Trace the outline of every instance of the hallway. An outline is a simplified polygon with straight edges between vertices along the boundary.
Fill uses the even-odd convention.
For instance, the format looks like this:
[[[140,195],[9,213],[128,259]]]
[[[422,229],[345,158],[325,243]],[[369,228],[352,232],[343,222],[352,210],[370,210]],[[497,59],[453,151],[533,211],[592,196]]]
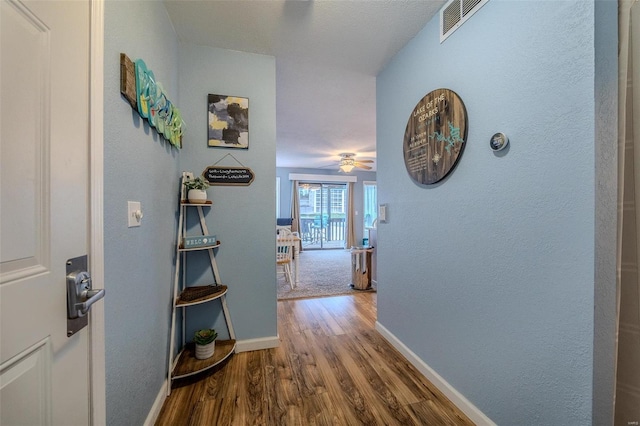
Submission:
[[[354,425],[358,424],[447,425],[469,425],[473,424],[375,331],[376,293],[359,293],[351,296],[280,301],[278,307],[280,346],[275,349],[240,353],[233,356],[225,366],[204,379],[175,389],[164,406],[155,425]]]

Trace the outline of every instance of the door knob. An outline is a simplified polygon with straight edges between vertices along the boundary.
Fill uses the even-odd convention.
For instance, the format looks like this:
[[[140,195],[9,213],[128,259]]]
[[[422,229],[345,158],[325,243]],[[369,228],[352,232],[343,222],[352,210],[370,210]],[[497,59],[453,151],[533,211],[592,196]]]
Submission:
[[[72,319],[85,316],[93,304],[104,297],[105,293],[104,289],[96,290],[92,289],[92,283],[90,275],[87,271],[75,271],[67,274],[67,302],[68,318]]]

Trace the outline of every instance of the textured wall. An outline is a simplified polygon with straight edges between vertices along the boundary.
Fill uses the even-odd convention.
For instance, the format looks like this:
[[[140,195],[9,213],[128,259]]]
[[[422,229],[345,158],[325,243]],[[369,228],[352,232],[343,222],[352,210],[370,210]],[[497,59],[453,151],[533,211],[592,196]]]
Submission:
[[[291,208],[292,184],[288,177],[290,173],[325,175],[345,175],[334,170],[320,169],[290,168],[277,168],[276,173],[280,178],[280,217],[290,217],[291,213]],[[363,212],[363,181],[376,181],[376,173],[369,171],[355,171],[349,174],[358,178],[354,185],[354,207],[358,214],[356,217],[356,241],[361,243],[363,236],[363,220],[362,216]]]
[[[179,153],[161,138],[129,105],[119,93],[120,72],[119,53],[124,52],[133,60],[141,57],[163,85],[170,99],[179,105],[177,71],[177,39],[161,2],[109,1],[105,3],[105,32],[104,209],[105,261],[106,382],[107,424],[130,425],[143,423],[166,376],[170,305],[175,247],[176,211],[176,181]],[[144,214],[141,228],[127,228],[127,204],[128,200],[141,201]]]
[[[180,92],[184,114],[188,117],[188,131],[181,156],[181,168],[199,174],[208,166],[222,160],[219,165],[228,166],[239,166],[235,159],[253,170],[256,178],[250,186],[214,186],[207,191],[214,204],[207,216],[207,223],[211,233],[215,233],[222,243],[216,257],[222,281],[229,286],[228,301],[231,316],[238,340],[277,336],[275,248],[274,236],[275,216],[275,57],[190,45],[181,45],[179,58]],[[207,147],[207,94],[229,95],[249,98],[249,150]],[[212,320],[211,312],[218,312],[215,328],[223,330],[223,322],[217,305],[207,304],[190,308],[187,324],[188,337],[194,329],[210,325]],[[189,263],[189,273],[194,282],[208,283],[210,279],[207,256],[195,257]],[[229,153],[235,157],[222,158]]]
[[[594,308],[595,107],[594,80],[594,5],[592,1],[537,2],[517,1],[490,1],[445,42],[439,44],[437,19],[432,20],[394,59],[377,78],[378,203],[389,203],[389,222],[378,226],[378,321],[496,423],[525,425],[558,424],[578,425],[591,424]],[[443,183],[422,188],[410,180],[403,161],[402,140],[407,120],[417,102],[429,91],[444,87],[456,91],[467,107],[469,130],[466,149],[455,171]],[[505,131],[512,143],[503,155],[495,155],[487,146],[492,133]]]

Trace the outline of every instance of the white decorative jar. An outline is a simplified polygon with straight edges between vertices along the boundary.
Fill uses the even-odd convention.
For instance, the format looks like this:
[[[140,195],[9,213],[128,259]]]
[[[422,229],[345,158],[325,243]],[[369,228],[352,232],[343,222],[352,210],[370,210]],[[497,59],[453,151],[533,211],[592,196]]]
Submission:
[[[210,343],[205,345],[201,345],[197,344],[195,346],[195,355],[196,359],[200,359],[200,360],[209,358],[214,355],[215,345],[215,340]]]
[[[202,204],[206,203],[207,199],[207,194],[205,190],[195,189],[190,189],[187,194],[187,196],[189,203],[196,204]]]

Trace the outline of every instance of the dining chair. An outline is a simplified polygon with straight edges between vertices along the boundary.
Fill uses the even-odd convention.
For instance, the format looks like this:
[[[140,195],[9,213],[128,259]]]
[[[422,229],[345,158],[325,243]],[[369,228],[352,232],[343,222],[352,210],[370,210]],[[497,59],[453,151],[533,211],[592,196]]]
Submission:
[[[295,288],[295,283],[292,272],[292,262],[294,246],[295,242],[291,234],[285,235],[282,232],[276,239],[276,266],[282,266],[282,272],[285,277],[285,281],[288,282],[292,290]]]
[[[277,227],[276,230],[277,238],[293,239],[295,245],[295,238],[299,238],[299,234],[296,230],[296,232],[292,232],[290,228],[286,227]]]

